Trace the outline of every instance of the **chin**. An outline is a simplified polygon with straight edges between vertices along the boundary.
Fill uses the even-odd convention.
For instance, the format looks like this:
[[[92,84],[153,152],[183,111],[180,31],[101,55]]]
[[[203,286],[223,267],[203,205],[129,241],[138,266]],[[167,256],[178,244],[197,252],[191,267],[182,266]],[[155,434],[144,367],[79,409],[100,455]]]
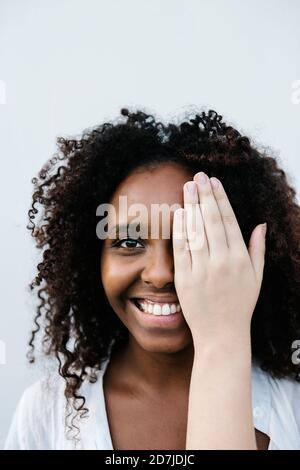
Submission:
[[[183,350],[189,346],[192,342],[192,337],[187,335],[183,336],[173,337],[164,337],[160,335],[154,338],[152,337],[135,338],[139,344],[141,348],[150,353],[172,354],[177,353]]]

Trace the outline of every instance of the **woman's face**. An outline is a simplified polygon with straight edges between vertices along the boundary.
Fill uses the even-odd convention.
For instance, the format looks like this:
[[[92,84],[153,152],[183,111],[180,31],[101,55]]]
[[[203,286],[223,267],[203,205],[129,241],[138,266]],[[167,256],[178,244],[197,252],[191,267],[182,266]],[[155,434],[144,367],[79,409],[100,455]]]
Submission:
[[[104,239],[101,259],[101,274],[103,286],[109,303],[139,345],[145,350],[152,352],[178,352],[192,342],[191,333],[181,311],[174,314],[166,315],[174,310],[176,306],[179,311],[178,300],[174,283],[174,270],[172,240],[172,232],[173,212],[179,207],[183,207],[183,186],[185,182],[193,179],[193,173],[175,164],[161,164],[155,169],[140,169],[131,174],[119,185],[110,202],[115,210],[116,220],[111,226],[127,224],[133,221],[140,213],[134,213],[130,216],[129,209],[133,203],[143,204],[146,210],[140,217],[141,224],[148,224],[147,234],[138,234],[133,237],[124,229],[117,230],[115,239],[108,238]],[[170,208],[162,218],[151,215],[154,205],[164,204],[164,208]],[[162,229],[162,223],[167,221],[169,225],[169,237]],[[120,202],[119,196],[126,197],[126,208]],[[153,237],[154,229],[159,230]]]

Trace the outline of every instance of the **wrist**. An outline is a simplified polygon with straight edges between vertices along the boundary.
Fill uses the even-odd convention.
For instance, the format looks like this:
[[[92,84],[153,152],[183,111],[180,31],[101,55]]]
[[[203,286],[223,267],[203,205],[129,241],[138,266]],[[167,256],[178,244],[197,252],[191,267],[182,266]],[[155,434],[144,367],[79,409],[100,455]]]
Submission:
[[[236,333],[232,331],[229,332],[223,331],[223,334],[217,334],[212,337],[205,335],[193,335],[194,349],[194,360],[198,360],[217,361],[218,363],[231,362],[233,361],[239,363],[251,362],[251,341],[250,328],[249,331],[240,331]]]

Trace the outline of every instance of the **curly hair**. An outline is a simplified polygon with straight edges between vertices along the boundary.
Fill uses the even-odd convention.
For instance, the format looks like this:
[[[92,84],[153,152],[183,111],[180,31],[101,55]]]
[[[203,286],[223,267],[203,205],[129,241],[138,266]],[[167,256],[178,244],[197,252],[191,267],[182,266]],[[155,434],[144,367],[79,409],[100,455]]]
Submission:
[[[299,367],[291,361],[291,344],[300,336],[300,208],[296,200],[296,191],[289,185],[285,171],[279,167],[276,159],[265,150],[261,151],[235,129],[224,122],[222,117],[212,110],[197,113],[178,124],[157,122],[153,116],[141,111],[132,112],[121,108],[121,116],[114,122],[106,122],[93,129],[85,130],[79,138],[57,138],[58,150],[32,180],[34,187],[28,227],[38,248],[43,250],[41,262],[37,266],[37,273],[30,285],[31,290],[36,289],[39,300],[27,354],[29,362],[35,362],[34,347],[36,334],[42,330],[43,354],[57,357],[59,373],[65,380],[65,397],[72,400],[76,415],[86,416],[85,397],[78,393],[82,382],[87,376],[90,381],[97,381],[95,372],[101,369],[103,361],[108,357],[110,345],[117,348],[128,339],[128,331],[107,301],[100,276],[100,260],[103,241],[96,237],[96,209],[98,205],[109,201],[119,183],[135,169],[155,166],[168,162],[176,163],[195,172],[202,171],[221,180],[225,188],[238,221],[247,247],[253,229],[258,223],[268,222],[264,275],[260,293],[252,318],[251,329],[252,354],[258,361],[261,368],[275,377],[290,377],[300,381]],[[41,217],[36,221],[37,213]]]

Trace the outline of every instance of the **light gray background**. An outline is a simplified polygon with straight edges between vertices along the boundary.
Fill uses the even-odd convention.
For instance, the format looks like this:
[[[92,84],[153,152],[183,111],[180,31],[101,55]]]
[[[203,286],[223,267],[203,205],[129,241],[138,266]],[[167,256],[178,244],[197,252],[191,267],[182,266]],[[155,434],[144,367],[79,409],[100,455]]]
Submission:
[[[38,255],[26,226],[32,188],[31,181],[45,161],[56,151],[55,140],[58,135],[78,135],[83,129],[114,118],[122,106],[139,107],[154,113],[163,120],[182,115],[196,105],[215,109],[230,122],[261,145],[272,147],[298,191],[300,184],[299,141],[300,109],[300,93],[292,98],[293,89],[300,77],[300,0],[205,0],[5,0],[0,3],[0,125],[1,167],[1,248],[0,277],[1,293],[0,340],[5,342],[6,363],[0,366],[0,449],[4,441],[13,412],[23,390],[42,373],[44,365],[32,370],[26,365],[25,354],[34,312],[35,301],[27,291],[27,286],[33,276]]]

